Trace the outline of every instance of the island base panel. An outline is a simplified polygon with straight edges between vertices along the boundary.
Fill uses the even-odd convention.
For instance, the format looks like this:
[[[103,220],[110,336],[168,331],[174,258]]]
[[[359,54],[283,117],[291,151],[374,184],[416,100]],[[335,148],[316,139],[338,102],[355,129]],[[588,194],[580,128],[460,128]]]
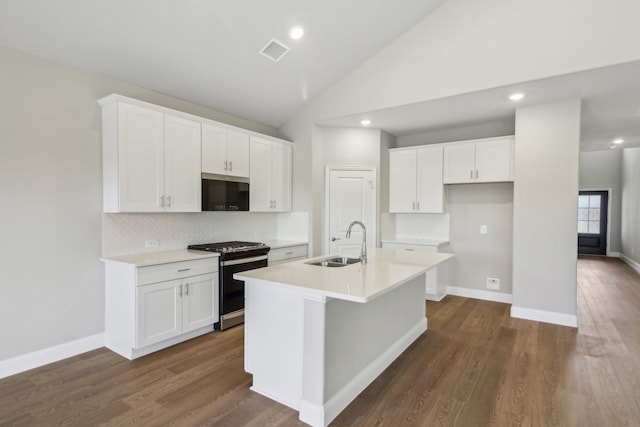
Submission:
[[[245,325],[245,346],[247,370],[253,374],[253,390],[299,411],[301,420],[314,426],[324,426],[330,422],[416,339],[427,329],[424,296],[425,275],[423,274],[366,303],[359,303],[310,295],[291,288],[287,289],[259,282],[248,282],[246,287],[247,307],[247,319]]]

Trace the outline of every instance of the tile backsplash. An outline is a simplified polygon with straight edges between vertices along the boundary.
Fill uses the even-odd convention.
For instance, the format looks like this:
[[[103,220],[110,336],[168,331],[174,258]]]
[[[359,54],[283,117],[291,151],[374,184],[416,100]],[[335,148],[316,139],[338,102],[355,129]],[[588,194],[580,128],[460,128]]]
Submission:
[[[234,240],[264,241],[278,238],[278,213],[222,212],[203,212],[201,213],[168,213],[102,214],[102,256],[112,256],[180,249],[184,249],[190,244]],[[158,241],[158,246],[151,248],[146,248],[144,243],[148,240]]]

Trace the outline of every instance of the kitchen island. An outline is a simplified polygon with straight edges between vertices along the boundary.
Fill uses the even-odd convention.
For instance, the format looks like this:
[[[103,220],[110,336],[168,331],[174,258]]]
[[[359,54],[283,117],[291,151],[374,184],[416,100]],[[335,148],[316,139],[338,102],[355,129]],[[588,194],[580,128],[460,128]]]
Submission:
[[[415,340],[428,328],[424,298],[426,272],[451,258],[452,254],[411,252],[389,249],[371,249],[367,264],[357,263],[340,267],[325,267],[307,264],[322,257],[238,273],[233,276],[245,282],[245,370],[253,375],[252,390],[299,411],[301,420],[313,426],[325,426],[334,418]]]

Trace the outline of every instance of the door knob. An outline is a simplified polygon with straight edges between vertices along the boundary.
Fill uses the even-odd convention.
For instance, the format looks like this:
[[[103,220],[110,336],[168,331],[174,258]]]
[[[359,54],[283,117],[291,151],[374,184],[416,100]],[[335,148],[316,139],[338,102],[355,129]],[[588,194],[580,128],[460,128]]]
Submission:
[[[340,238],[333,237],[332,236],[331,241],[342,240]]]

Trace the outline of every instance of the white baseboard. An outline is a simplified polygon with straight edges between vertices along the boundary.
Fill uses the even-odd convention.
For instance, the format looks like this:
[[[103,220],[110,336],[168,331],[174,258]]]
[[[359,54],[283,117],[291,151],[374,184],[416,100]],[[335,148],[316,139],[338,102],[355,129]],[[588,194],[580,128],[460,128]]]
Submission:
[[[619,252],[610,252],[606,254],[608,255],[606,256],[610,257],[614,257],[618,258],[621,257],[621,253]]]
[[[563,326],[574,327],[574,328],[578,327],[577,316],[561,313],[552,312],[528,308],[512,306],[510,313],[512,317],[554,324]]]
[[[300,403],[300,420],[314,426],[326,426],[343,410],[370,384],[423,333],[427,330],[427,326],[426,319],[422,319],[399,339],[387,350],[358,374],[333,396],[322,406],[316,405],[302,399]]]
[[[484,290],[465,288],[453,286],[447,286],[447,293],[451,295],[477,299],[498,302],[510,304],[512,303],[512,294],[501,293]]]
[[[640,263],[639,263],[625,255],[624,254],[620,254],[620,258],[629,265],[635,270],[640,273]]]
[[[4,378],[22,372],[42,366],[70,357],[103,347],[105,343],[105,334],[101,333],[95,335],[83,338],[30,353],[5,360],[0,362],[0,378]]]

